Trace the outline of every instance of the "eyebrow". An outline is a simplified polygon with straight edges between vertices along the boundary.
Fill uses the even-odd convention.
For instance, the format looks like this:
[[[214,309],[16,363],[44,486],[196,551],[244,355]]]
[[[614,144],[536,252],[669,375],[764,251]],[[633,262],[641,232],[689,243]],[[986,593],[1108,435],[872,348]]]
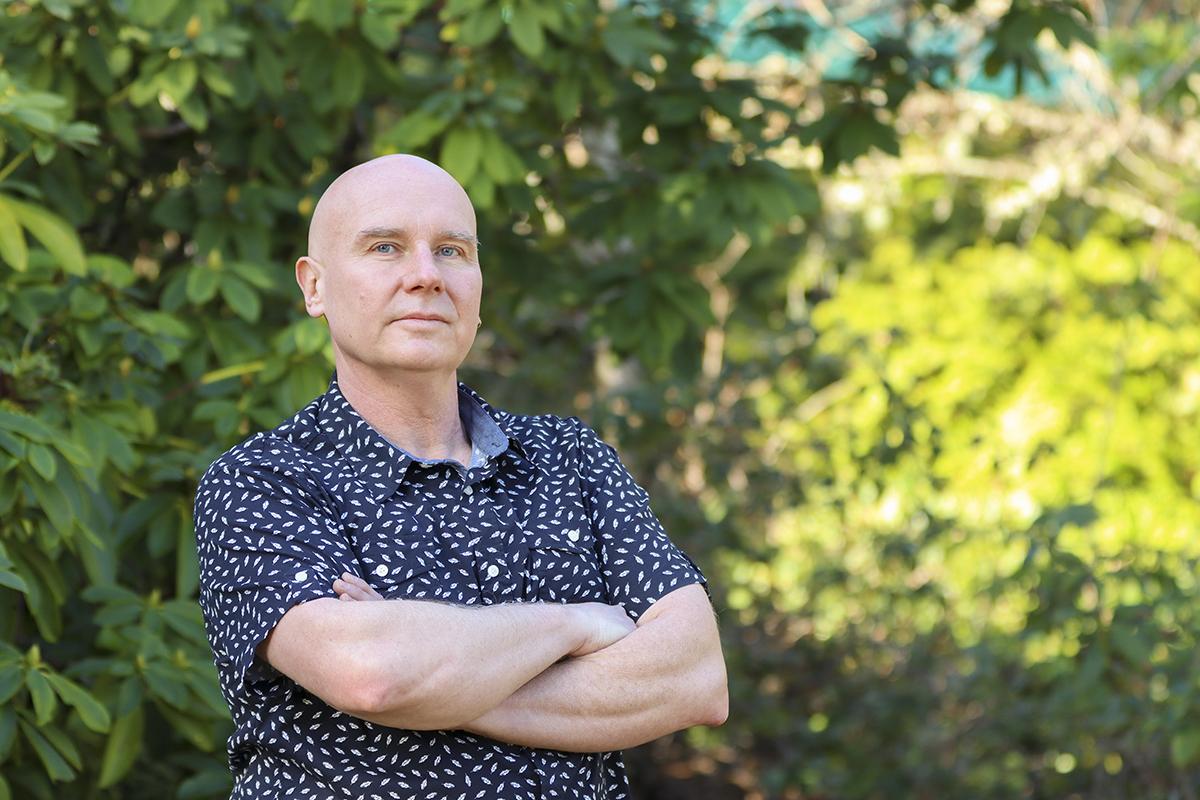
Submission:
[[[399,228],[381,227],[370,227],[360,231],[355,239],[355,244],[362,244],[371,239],[384,238],[390,238],[401,239],[408,238],[409,234],[407,230]],[[464,231],[448,230],[440,232],[435,238],[442,240],[454,240],[470,244],[478,249],[481,244],[476,235]]]

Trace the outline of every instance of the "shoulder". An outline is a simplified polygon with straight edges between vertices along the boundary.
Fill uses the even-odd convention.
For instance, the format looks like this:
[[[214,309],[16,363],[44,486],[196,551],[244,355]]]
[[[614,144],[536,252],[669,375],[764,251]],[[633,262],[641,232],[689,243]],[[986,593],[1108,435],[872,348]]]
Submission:
[[[521,445],[531,457],[551,470],[562,469],[585,478],[608,475],[621,464],[614,447],[604,441],[593,427],[577,415],[563,416],[551,414],[521,415],[498,411],[504,417],[496,419]]]
[[[209,464],[198,483],[197,496],[217,484],[226,483],[233,476],[250,478],[255,477],[267,479],[271,476],[292,481],[303,480],[310,474],[319,460],[313,451],[320,437],[317,423],[317,398],[290,418],[271,429],[257,432],[226,450]]]

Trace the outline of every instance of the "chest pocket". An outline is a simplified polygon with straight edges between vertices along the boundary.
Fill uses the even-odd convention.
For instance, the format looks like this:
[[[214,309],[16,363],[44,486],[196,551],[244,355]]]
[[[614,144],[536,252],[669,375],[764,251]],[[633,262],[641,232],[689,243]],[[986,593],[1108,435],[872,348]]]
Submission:
[[[400,540],[388,547],[368,548],[360,560],[363,571],[363,578],[386,599],[402,599],[441,598],[444,593],[444,577],[428,539]]]
[[[607,602],[607,593],[600,569],[600,563],[596,543],[589,530],[581,526],[554,526],[548,529],[527,533],[527,553],[526,568],[528,579],[527,599],[549,602]]]
[[[404,513],[398,508],[390,508],[373,515],[363,515],[358,519],[353,538],[362,578],[386,599],[405,598],[443,597],[445,593],[445,562],[440,541],[431,520]]]

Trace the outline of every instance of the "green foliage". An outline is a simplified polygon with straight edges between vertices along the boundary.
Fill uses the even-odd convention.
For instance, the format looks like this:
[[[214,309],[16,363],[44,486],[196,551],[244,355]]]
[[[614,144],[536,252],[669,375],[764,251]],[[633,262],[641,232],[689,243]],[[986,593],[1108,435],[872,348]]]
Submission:
[[[220,2],[42,0],[8,4],[0,31],[0,721],[0,797],[222,797],[229,789],[223,747],[229,729],[197,608],[191,500],[200,471],[233,442],[283,420],[324,389],[333,357],[324,323],[307,317],[290,273],[317,196],[339,171],[373,155],[407,150],[439,160],[465,184],[481,215],[485,328],[463,375],[503,407],[589,416],[636,467],[672,535],[706,568],[717,594],[731,670],[735,715],[724,729],[691,731],[684,741],[726,763],[731,748],[767,794],[1012,797],[1088,794],[1087,773],[1158,798],[1195,777],[1200,747],[1190,676],[1193,499],[1195,305],[1179,244],[1131,245],[1140,228],[1014,247],[981,240],[976,212],[894,218],[897,235],[874,238],[824,203],[853,165],[908,148],[899,114],[911,96],[952,91],[964,65],[915,45],[911,30],[949,31],[974,19],[973,2],[904,4],[890,26],[854,34],[866,43],[843,74],[802,87],[722,60],[723,28],[692,3],[423,0]],[[988,71],[1045,72],[1039,33],[1090,44],[1089,20],[1078,3],[1029,1],[978,31]],[[748,23],[746,34],[800,65],[816,59],[819,20],[778,10]],[[1145,38],[1109,39],[1130,74],[1156,63]],[[947,186],[911,183],[914,207]],[[1182,73],[1169,97],[1185,111]]]
[[[885,785],[911,796],[1169,796],[1172,786],[1193,781],[1200,764],[1192,686],[1200,621],[1194,613],[1197,514],[1193,473],[1200,385],[1195,368],[1200,342],[1191,319],[1200,303],[1193,279],[1195,252],[1177,243],[1124,244],[1094,233],[1071,249],[1040,238],[1024,249],[982,242],[943,259],[916,254],[907,238],[884,238],[811,317],[817,336],[807,371],[789,365],[774,383],[750,394],[774,459],[756,469],[783,474],[800,485],[804,502],[772,509],[762,556],[730,555],[730,606],[775,630],[769,647],[792,651],[791,672],[748,665],[764,695],[742,697],[779,739],[795,741],[800,753],[777,779],[820,795],[867,797]],[[773,711],[788,697],[805,697],[808,711],[799,718]]]

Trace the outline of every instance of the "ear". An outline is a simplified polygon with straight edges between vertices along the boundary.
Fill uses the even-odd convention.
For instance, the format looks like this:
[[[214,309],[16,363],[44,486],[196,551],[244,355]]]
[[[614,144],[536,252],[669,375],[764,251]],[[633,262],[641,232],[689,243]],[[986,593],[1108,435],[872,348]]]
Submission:
[[[295,267],[296,280],[304,296],[307,313],[313,317],[320,317],[324,315],[322,292],[323,284],[323,267],[317,260],[305,254],[297,260]]]

